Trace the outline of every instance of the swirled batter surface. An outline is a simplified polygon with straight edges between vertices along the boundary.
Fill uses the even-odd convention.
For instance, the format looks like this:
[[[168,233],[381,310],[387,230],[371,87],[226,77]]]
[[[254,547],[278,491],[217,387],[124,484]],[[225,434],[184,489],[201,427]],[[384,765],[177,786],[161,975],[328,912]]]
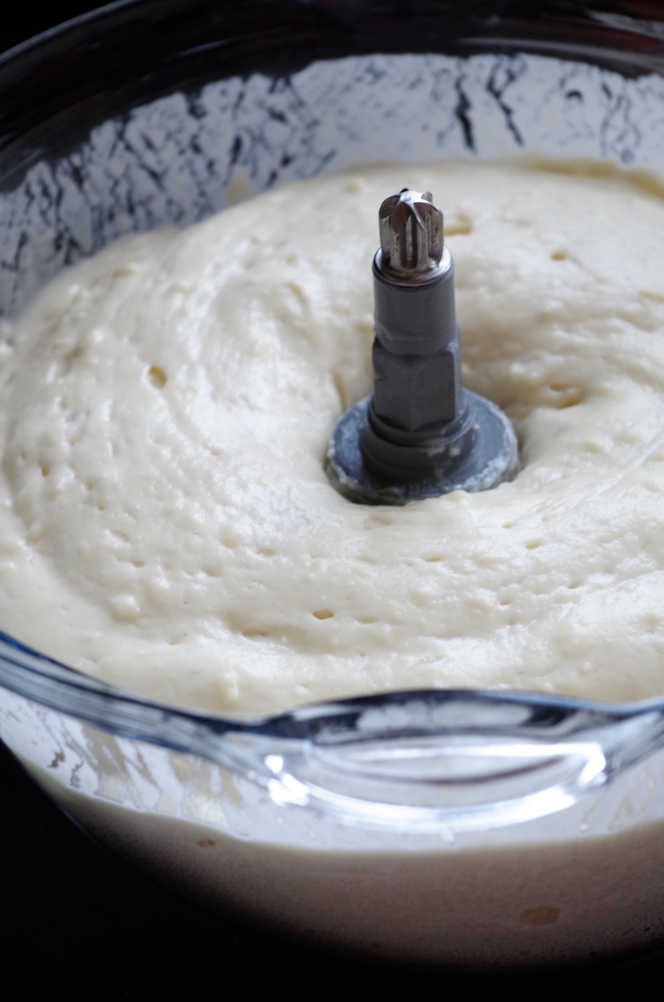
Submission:
[[[233,714],[264,714],[309,701],[402,688],[504,686],[627,701],[664,692],[664,202],[624,177],[566,175],[532,169],[464,164],[377,166],[264,194],[189,229],[129,237],[57,277],[13,327],[0,351],[2,478],[0,496],[0,624],[5,631],[85,671],[156,698]],[[377,243],[376,212],[382,198],[406,185],[431,190],[445,212],[446,238],[455,260],[466,386],[493,399],[510,414],[520,438],[523,469],[513,482],[481,495],[458,493],[401,508],[368,508],[350,503],[331,489],[322,466],[329,437],[343,409],[371,391],[372,259]]]

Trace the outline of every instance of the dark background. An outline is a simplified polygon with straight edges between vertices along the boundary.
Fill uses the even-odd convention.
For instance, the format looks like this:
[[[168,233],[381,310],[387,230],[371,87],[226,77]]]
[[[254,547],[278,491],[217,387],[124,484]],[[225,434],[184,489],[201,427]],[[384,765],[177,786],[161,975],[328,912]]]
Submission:
[[[352,991],[382,993],[505,990],[532,993],[579,990],[641,992],[651,986],[661,987],[664,970],[664,949],[573,969],[521,974],[423,973],[362,964],[297,947],[206,913],[147,880],[139,872],[92,841],[68,820],[36,787],[0,743],[0,956],[4,959],[3,972],[13,969],[26,989],[40,982],[68,990],[85,987],[94,996],[127,997],[155,989],[219,992],[283,987],[288,993]],[[20,4],[4,4],[0,21],[0,51],[101,4],[86,2],[57,2],[46,5]],[[642,3],[650,11],[662,4]],[[608,0],[606,10],[616,6]]]
[[[40,3],[28,2],[23,3],[18,0],[5,0],[2,6],[2,15],[0,19],[0,51],[4,51],[37,34],[65,21],[104,5],[84,0],[80,2],[61,0]]]

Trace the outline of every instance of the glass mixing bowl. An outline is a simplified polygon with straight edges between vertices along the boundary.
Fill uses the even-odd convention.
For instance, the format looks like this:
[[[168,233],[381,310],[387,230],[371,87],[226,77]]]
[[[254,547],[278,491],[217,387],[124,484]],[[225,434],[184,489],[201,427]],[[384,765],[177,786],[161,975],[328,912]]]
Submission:
[[[424,964],[531,964],[578,959],[646,943],[664,935],[664,699],[619,706],[525,693],[442,691],[396,693],[324,704],[248,724],[161,705],[90,679],[2,635],[0,642],[0,736],[40,784],[80,823],[152,873],[209,906],[229,911],[279,932],[374,958]],[[111,5],[36,38],[0,57],[0,308],[8,316],[20,310],[51,275],[127,232],[192,222],[256,191],[368,161],[531,156],[606,161],[664,177],[664,26],[646,5],[483,2],[457,4],[419,0],[247,0],[238,3],[137,0]]]

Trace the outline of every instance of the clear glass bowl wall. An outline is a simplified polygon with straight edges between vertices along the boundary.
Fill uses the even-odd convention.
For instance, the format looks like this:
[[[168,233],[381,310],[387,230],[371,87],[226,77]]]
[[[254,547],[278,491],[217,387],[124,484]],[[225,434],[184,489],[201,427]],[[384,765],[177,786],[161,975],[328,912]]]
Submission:
[[[619,707],[525,694],[443,692],[405,693],[319,706],[248,724],[166,708],[85,678],[2,635],[0,642],[0,735],[38,781],[80,822],[153,873],[201,901],[280,931],[376,958],[430,964],[505,964],[557,962],[639,945],[662,936],[664,924],[664,701]],[[137,0],[99,11],[18,48],[0,60],[0,311],[15,315],[54,273],[126,233],[196,221],[237,200],[290,180],[312,177],[368,161],[535,156],[609,161],[664,177],[664,28],[657,23],[582,8],[557,18],[541,3],[533,17],[511,15],[510,3],[454,5],[341,2],[160,3]]]

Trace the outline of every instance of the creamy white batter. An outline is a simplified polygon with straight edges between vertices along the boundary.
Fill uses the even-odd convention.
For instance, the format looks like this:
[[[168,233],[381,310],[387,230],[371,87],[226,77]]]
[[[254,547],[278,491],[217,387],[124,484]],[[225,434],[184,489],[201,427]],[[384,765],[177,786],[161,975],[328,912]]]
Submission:
[[[58,277],[8,331],[10,342],[0,348],[2,478],[0,485],[0,625],[6,632],[89,673],[159,699],[236,714],[264,714],[304,702],[402,688],[504,686],[629,701],[664,691],[664,202],[624,176],[585,177],[521,168],[464,164],[377,166],[264,194],[189,229],[127,238]],[[378,242],[376,215],[381,199],[406,185],[431,191],[445,212],[446,238],[454,258],[466,386],[503,406],[519,434],[524,469],[513,482],[479,495],[458,493],[398,509],[355,506],[332,490],[322,467],[329,437],[343,409],[371,391],[372,257]]]

